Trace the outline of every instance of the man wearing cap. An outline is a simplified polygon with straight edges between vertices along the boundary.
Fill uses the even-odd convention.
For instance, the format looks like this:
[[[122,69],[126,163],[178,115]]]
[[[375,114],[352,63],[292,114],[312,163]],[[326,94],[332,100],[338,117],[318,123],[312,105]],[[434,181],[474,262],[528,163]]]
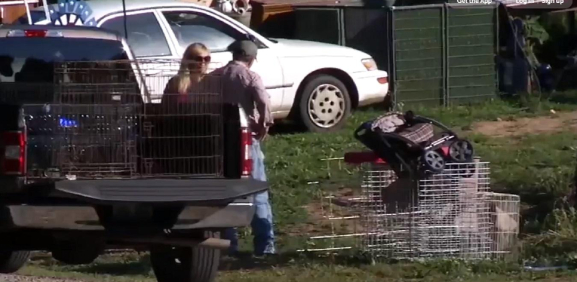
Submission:
[[[269,127],[273,125],[273,120],[270,109],[270,98],[259,75],[249,69],[257,58],[258,47],[252,41],[244,40],[232,43],[229,47],[234,59],[225,66],[215,70],[214,74],[222,76],[223,84],[223,99],[225,103],[240,104],[249,118],[249,125],[253,133],[252,154],[253,163],[252,178],[266,182],[266,176],[264,164],[264,156],[259,144],[266,137]],[[256,210],[251,224],[254,238],[254,253],[256,257],[275,253],[272,210],[270,205],[268,191],[255,195],[255,204]],[[231,253],[237,253],[237,229],[229,229],[226,235],[231,241]]]

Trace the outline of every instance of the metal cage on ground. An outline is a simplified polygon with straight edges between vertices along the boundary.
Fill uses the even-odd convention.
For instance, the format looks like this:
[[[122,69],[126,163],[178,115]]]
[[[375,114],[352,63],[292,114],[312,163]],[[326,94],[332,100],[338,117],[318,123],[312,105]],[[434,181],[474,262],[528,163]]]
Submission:
[[[308,244],[318,247],[305,249],[300,251],[326,251],[348,249],[357,249],[368,253],[374,258],[415,259],[422,258],[484,259],[502,258],[511,253],[518,234],[519,218],[519,197],[515,195],[492,193],[490,189],[489,163],[478,160],[472,163],[448,164],[443,173],[432,175],[425,179],[414,180],[397,178],[394,172],[371,153],[353,153],[346,156],[343,160],[360,168],[358,178],[361,182],[356,191],[343,195],[333,191],[323,197],[325,202],[323,206],[339,206],[325,209],[323,219],[329,221],[334,227],[334,221],[347,219],[346,226],[356,226],[350,230],[358,230],[347,234],[347,230],[336,233],[334,228],[327,234],[309,237]],[[345,208],[348,212],[335,215],[332,211]]]
[[[163,61],[142,61],[126,61],[68,62],[47,66],[41,69],[43,76],[21,74],[15,82],[3,82],[1,89],[2,103],[22,105],[28,134],[27,155],[28,168],[27,177],[31,180],[49,178],[87,179],[104,178],[189,177],[223,177],[225,110],[220,76],[207,75],[199,82],[184,83],[191,76],[185,70],[197,62]],[[35,92],[42,95],[31,95]]]

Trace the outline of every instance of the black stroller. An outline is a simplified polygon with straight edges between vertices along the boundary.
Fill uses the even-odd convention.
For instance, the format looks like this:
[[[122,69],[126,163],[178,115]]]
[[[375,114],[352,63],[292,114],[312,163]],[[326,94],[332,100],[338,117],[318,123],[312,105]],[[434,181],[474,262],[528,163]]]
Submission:
[[[355,132],[355,138],[372,150],[391,167],[398,177],[414,177],[421,178],[429,174],[441,173],[444,169],[446,163],[469,163],[473,161],[474,151],[472,144],[468,141],[460,138],[446,126],[432,119],[414,115],[413,111],[409,111],[404,114],[397,112],[388,113],[379,117],[374,120],[363,123]],[[441,128],[441,132],[435,136],[434,126]]]

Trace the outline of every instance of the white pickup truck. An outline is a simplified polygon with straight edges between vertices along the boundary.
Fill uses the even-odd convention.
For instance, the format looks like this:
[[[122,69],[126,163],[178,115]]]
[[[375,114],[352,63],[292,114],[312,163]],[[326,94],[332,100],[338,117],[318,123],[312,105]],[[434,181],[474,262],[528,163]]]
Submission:
[[[379,69],[371,56],[361,51],[346,47],[316,42],[266,38],[215,9],[182,0],[126,0],[124,11],[122,1],[118,0],[61,1],[57,4],[50,5],[47,14],[43,7],[34,8],[30,14],[30,19],[33,24],[77,25],[92,26],[115,31],[124,36],[126,21],[127,41],[138,59],[180,59],[186,47],[193,42],[202,42],[211,49],[213,62],[222,65],[226,64],[233,56],[225,49],[235,40],[249,38],[259,45],[259,55],[253,69],[260,74],[271,97],[272,109],[275,119],[294,118],[311,131],[318,132],[332,131],[341,127],[352,110],[357,107],[384,102],[389,89],[388,73]],[[27,14],[18,20],[20,24],[27,24],[29,20]],[[155,93],[162,93],[161,89],[149,89]],[[150,66],[150,69],[158,69],[158,66]]]

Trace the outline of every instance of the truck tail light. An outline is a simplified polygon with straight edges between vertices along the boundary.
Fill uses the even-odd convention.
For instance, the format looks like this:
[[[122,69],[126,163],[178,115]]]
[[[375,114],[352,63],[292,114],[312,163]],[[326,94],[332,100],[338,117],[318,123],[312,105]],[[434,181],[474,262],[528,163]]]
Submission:
[[[45,30],[24,30],[25,37],[42,37],[40,38],[46,37],[47,33],[47,31]]]
[[[54,37],[63,37],[63,33],[61,31],[51,30],[11,30],[7,33],[7,37],[30,37],[35,38]]]
[[[25,175],[26,171],[26,133],[21,131],[2,132],[1,139],[3,152],[2,157],[1,169],[1,173],[5,175]]]
[[[253,162],[251,153],[252,149],[252,133],[249,128],[245,127],[241,127],[241,169],[242,171],[241,176],[243,177],[252,176],[252,168]]]

